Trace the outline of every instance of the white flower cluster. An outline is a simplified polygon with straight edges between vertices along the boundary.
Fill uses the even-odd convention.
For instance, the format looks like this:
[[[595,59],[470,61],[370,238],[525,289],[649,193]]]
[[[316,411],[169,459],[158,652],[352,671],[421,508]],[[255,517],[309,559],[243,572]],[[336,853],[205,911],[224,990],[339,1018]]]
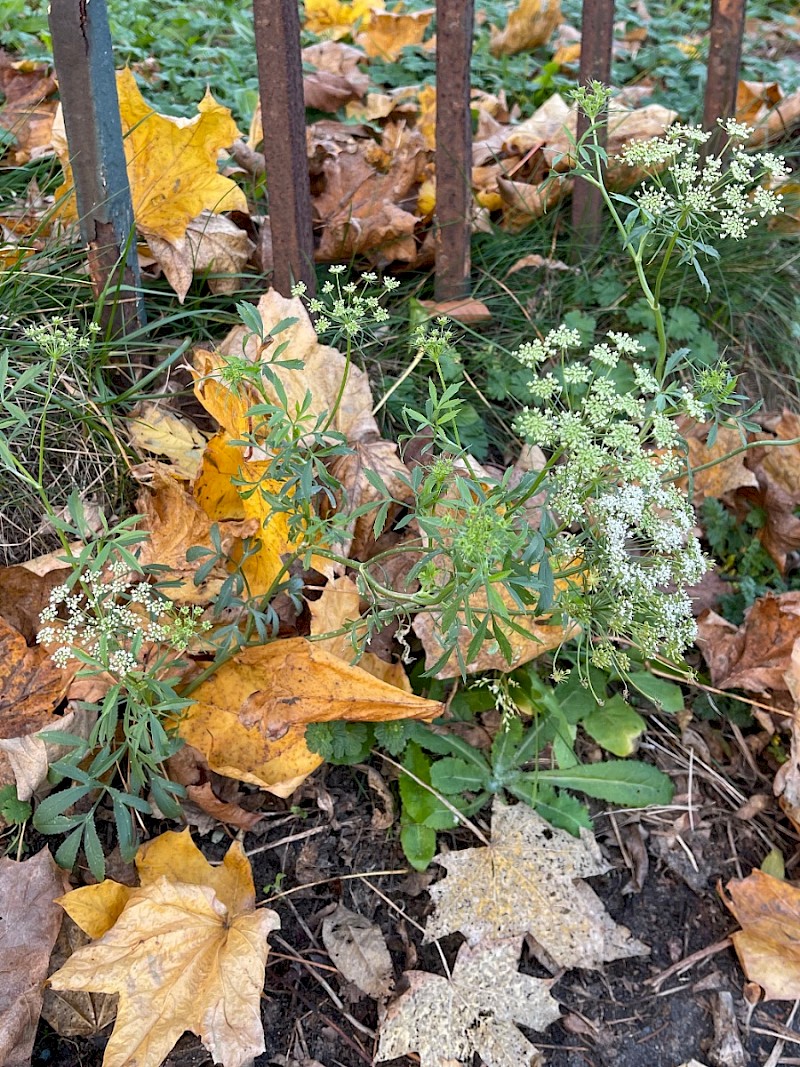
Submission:
[[[318,333],[323,333],[332,326],[339,326],[348,337],[353,337],[371,322],[379,324],[389,320],[389,314],[380,303],[380,297],[369,293],[369,288],[377,283],[377,274],[370,272],[361,275],[361,286],[355,282],[341,283],[340,276],[348,269],[342,264],[329,267],[328,273],[333,276],[333,280],[329,279],[322,284],[321,293],[324,299],[313,297],[308,301],[309,311],[318,317],[315,325]],[[399,286],[399,280],[387,276],[382,279],[383,291],[390,292]],[[305,283],[299,283],[292,288],[292,296],[303,296],[306,292]]]
[[[110,578],[98,573],[89,573],[77,586],[61,585],[52,590],[47,607],[39,615],[42,626],[37,635],[40,644],[57,646],[50,655],[57,666],[64,668],[74,659],[121,679],[138,671],[139,663],[133,650],[140,648],[143,642],[165,645],[179,652],[184,651],[197,632],[208,628],[208,624],[199,622],[200,608],[182,607],[176,611],[136,574],[132,581],[128,564],[119,559],[110,563]]]
[[[614,368],[620,358],[638,355],[642,347],[627,334],[611,334],[588,353],[597,370],[574,359],[559,372],[546,373],[531,383],[531,393],[538,405],[525,408],[514,424],[521,436],[559,458],[549,474],[549,504],[560,527],[555,550],[563,560],[579,560],[586,577],[582,589],[573,584],[563,596],[564,610],[592,635],[604,635],[591,653],[600,666],[605,664],[614,648],[607,638],[631,639],[645,654],[678,658],[695,637],[696,631],[686,587],[698,581],[708,567],[697,538],[693,535],[694,515],[685,493],[675,488],[674,481],[683,468],[676,447],[680,440],[673,417],[684,413],[703,421],[709,412],[689,390],[674,391],[667,401],[651,371],[634,363],[633,372],[639,391],[620,392],[605,368]],[[529,367],[528,345],[518,358]],[[553,350],[548,337],[540,345]],[[573,398],[573,382],[580,385]]]
[[[35,344],[54,362],[66,356],[86,352],[91,348],[93,338],[102,330],[99,323],[88,324],[88,333],[82,336],[75,325],[69,324],[63,316],[56,315],[51,317],[47,322],[33,326],[24,327],[23,334]]]
[[[719,155],[703,155],[703,146],[712,134],[697,127],[676,124],[668,129],[663,137],[626,144],[619,158],[629,166],[642,168],[651,174],[652,180],[640,187],[634,195],[639,208],[649,223],[654,234],[666,238],[679,234],[682,241],[711,241],[724,238],[743,239],[759,219],[781,212],[781,196],[769,187],[783,182],[790,172],[783,158],[767,153],[748,154],[735,142],[746,140],[752,132],[749,126],[730,120],[721,124],[729,138]]]

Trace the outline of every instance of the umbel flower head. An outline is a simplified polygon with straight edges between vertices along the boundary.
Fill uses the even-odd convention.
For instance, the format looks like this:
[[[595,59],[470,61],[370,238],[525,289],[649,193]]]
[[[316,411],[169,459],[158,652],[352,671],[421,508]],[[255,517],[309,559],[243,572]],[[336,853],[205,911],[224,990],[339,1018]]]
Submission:
[[[727,137],[718,154],[706,154],[703,147],[711,137],[711,132],[694,126],[675,124],[660,138],[626,144],[619,157],[622,162],[645,171],[651,176],[636,192],[633,199],[648,226],[650,234],[661,241],[668,241],[677,235],[682,246],[691,246],[707,255],[714,255],[714,241],[725,239],[743,240],[760,219],[778,214],[781,210],[781,195],[772,189],[786,179],[790,171],[782,157],[767,153],[748,154],[742,146],[752,133],[752,128],[734,120],[726,120],[720,124]]]
[[[585,575],[583,586],[570,582],[561,596],[561,607],[594,641],[591,656],[597,667],[625,666],[625,659],[610,642],[619,637],[633,642],[646,655],[679,658],[697,634],[686,589],[699,580],[708,567],[694,529],[694,514],[685,493],[674,486],[683,465],[677,447],[681,441],[673,419],[680,413],[702,421],[707,417],[706,405],[683,387],[663,393],[651,372],[634,361],[632,368],[636,389],[618,390],[612,373],[621,359],[632,360],[644,349],[628,334],[612,333],[589,351],[590,364],[572,355],[581,345],[579,334],[563,326],[515,353],[522,365],[534,368],[546,361],[561,360],[560,368],[533,378],[528,387],[534,402],[519,415],[514,426],[523,438],[548,452],[553,463],[548,484],[548,506],[555,518],[554,555],[567,560],[580,560]]]
[[[178,652],[184,652],[198,631],[207,629],[209,625],[198,621],[202,609],[184,607],[177,610],[137,574],[132,577],[129,564],[119,558],[110,564],[110,574],[90,573],[76,586],[62,585],[52,589],[48,605],[39,616],[42,626],[37,635],[38,643],[56,646],[51,656],[58,667],[65,667],[74,659],[86,666],[107,672],[121,680],[140,670],[137,653],[145,642],[166,646]]]

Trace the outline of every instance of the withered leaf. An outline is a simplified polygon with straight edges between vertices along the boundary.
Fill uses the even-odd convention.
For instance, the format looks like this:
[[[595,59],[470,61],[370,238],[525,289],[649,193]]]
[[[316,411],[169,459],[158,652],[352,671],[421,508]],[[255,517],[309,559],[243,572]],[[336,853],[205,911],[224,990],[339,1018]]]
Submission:
[[[30,1063],[42,1001],[43,984],[48,972],[48,962],[61,925],[62,913],[55,900],[68,886],[67,876],[54,862],[48,849],[44,848],[34,856],[21,862],[0,857],[0,1062],[6,1067],[24,1067]]]
[[[734,945],[746,977],[764,988],[765,999],[796,1000],[800,995],[800,890],[783,880],[774,878],[759,870],[754,870],[746,879],[729,881],[726,887],[731,899],[722,898],[743,929],[731,935]]]
[[[609,870],[591,833],[582,829],[580,840],[550,825],[525,803],[509,807],[494,799],[491,845],[441,854],[434,858],[449,874],[429,890],[436,907],[426,926],[425,941],[430,941],[456,931],[462,932],[471,946],[490,940],[531,935],[559,967],[597,967],[606,961],[649,953],[649,949],[631,936],[628,929],[613,922],[601,901],[581,879],[604,873]]]
[[[322,925],[322,939],[331,960],[344,977],[368,995],[375,998],[387,997],[394,983],[392,961],[382,933],[377,925],[364,917],[339,904],[333,914],[326,916]]]
[[[28,647],[24,637],[0,616],[0,738],[12,738],[35,732],[52,720],[52,713],[64,698],[74,675],[74,669],[63,669],[56,666],[47,649],[42,646]]]
[[[743,624],[737,628],[714,612],[705,612],[699,617],[697,643],[708,665],[713,684],[722,689],[741,689],[762,693],[787,689],[785,674],[790,669],[793,646],[800,633],[800,591],[780,594],[768,594],[760,598],[748,609]]]
[[[519,941],[496,941],[473,947],[461,945],[450,980],[428,972],[410,971],[405,974],[409,987],[388,1009],[380,1022],[380,1039],[376,1060],[380,1062],[418,1051],[421,1067],[457,1067],[471,1063],[476,1052],[489,1067],[541,1067],[543,1061],[537,1049],[522,1035],[516,1023],[541,1032],[559,1017],[559,1006],[549,992],[552,982],[518,973]]]

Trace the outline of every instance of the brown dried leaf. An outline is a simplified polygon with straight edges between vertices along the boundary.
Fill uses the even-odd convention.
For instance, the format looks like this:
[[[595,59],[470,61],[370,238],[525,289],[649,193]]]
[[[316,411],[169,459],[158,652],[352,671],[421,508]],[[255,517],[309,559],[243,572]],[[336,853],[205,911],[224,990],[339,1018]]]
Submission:
[[[374,998],[388,997],[394,984],[393,965],[383,934],[377,924],[339,904],[334,912],[322,921],[322,940],[333,963],[347,981],[353,982],[361,991]]]
[[[758,480],[753,472],[745,466],[745,452],[723,460],[707,470],[698,472],[693,478],[694,500],[695,507],[699,507],[706,498],[724,499],[742,487],[758,487]],[[743,444],[741,436],[735,429],[719,428],[714,444],[710,446],[705,442],[693,437],[687,439],[689,451],[689,463],[692,468],[720,459]]]
[[[774,445],[754,450],[753,465],[758,472],[762,472],[772,483],[780,488],[796,505],[800,503],[800,445]],[[800,437],[800,415],[785,409],[777,419],[772,419],[767,423],[776,440],[788,441]]]
[[[255,249],[246,232],[225,216],[206,210],[188,222],[185,232],[180,236],[167,239],[155,234],[146,235],[147,245],[182,304],[195,275],[214,274],[208,280],[210,291],[215,294],[236,292],[240,285],[240,275]]]
[[[42,1010],[41,1014],[45,1021],[62,1037],[88,1037],[96,1035],[115,1020],[117,1006],[117,997],[108,994],[77,991],[55,990],[48,986],[44,990]],[[50,973],[55,972],[78,950],[88,945],[90,939],[68,915],[64,915],[60,931],[50,962]]]
[[[559,1006],[550,993],[551,981],[523,975],[518,971],[519,941],[498,941],[472,947],[461,945],[450,980],[428,972],[410,971],[405,974],[409,987],[387,1010],[380,1023],[380,1038],[376,1061],[380,1062],[418,1052],[421,1067],[457,1067],[471,1063],[476,1052],[490,1067],[541,1067],[543,1061],[539,1052],[522,1034],[516,1024],[541,1032],[559,1017]]]
[[[375,155],[374,146],[359,147],[359,151],[326,159],[321,166],[325,181],[324,190],[314,198],[314,207],[322,233],[316,258],[325,262],[352,258],[362,254],[373,264],[381,266],[394,261],[412,262],[418,256],[414,235],[418,216],[400,205],[423,180],[428,161],[428,149],[422,134],[413,129],[397,126],[384,129],[382,152]],[[372,151],[377,166],[373,165],[368,155]]]
[[[492,844],[488,847],[477,847],[438,855],[434,861],[445,867],[449,875],[429,889],[436,908],[426,926],[425,941],[431,941],[460,930],[471,946],[489,940],[531,935],[559,967],[599,967],[604,961],[649,954],[649,948],[631,937],[629,929],[613,922],[601,901],[581,879],[605,873],[608,869],[593,835],[582,829],[580,840],[549,824],[524,802],[510,808],[495,798],[492,817]]]
[[[0,617],[0,738],[13,738],[36,732],[52,720],[52,713],[64,698],[75,673],[74,669],[61,669],[55,665],[47,649],[41,646],[29,648],[23,636]]]
[[[33,857],[18,863],[4,857],[0,859],[0,1062],[5,1067],[25,1067],[30,1064],[42,1000],[43,984],[48,972],[48,962],[61,925],[62,913],[55,900],[68,886],[67,876],[54,862],[48,849],[44,848]]]
[[[423,300],[419,303],[427,309],[431,316],[445,316],[463,324],[476,324],[491,321],[492,317],[491,312],[485,304],[471,297],[441,301]]]
[[[43,575],[34,574],[27,566],[20,565],[0,568],[0,616],[12,627],[21,633],[28,645],[35,645],[37,633],[41,627],[39,617],[42,610],[47,606],[50,594],[55,587],[62,584],[70,568],[66,564],[62,563]]]
[[[800,889],[783,880],[774,878],[758,870],[754,870],[746,879],[730,881],[726,887],[731,899],[722,898],[743,929],[731,935],[734,945],[746,977],[764,988],[765,999],[794,1000],[800,997]]]
[[[781,101],[783,94],[778,84],[774,83],[740,80],[737,87],[736,100],[736,120],[751,126],[755,126],[766,118],[769,112]]]
[[[13,141],[2,157],[7,165],[19,167],[33,159],[52,153],[52,130],[54,118],[58,106],[55,98],[57,87],[50,65],[29,60],[17,60],[4,50],[0,48],[0,92],[5,100],[0,111],[0,127],[11,132]]]
[[[779,768],[774,778],[773,790],[783,811],[792,823],[796,831],[800,828],[800,637],[794,643],[791,654],[789,667],[785,674],[785,681],[794,705],[794,710],[790,725],[791,737],[789,758]]]
[[[713,685],[723,689],[742,689],[756,692],[787,691],[786,672],[790,670],[794,642],[800,634],[800,591],[777,594],[768,594],[758,599],[747,612],[743,624],[737,628],[713,612],[705,612],[698,620],[698,645],[708,665]]]

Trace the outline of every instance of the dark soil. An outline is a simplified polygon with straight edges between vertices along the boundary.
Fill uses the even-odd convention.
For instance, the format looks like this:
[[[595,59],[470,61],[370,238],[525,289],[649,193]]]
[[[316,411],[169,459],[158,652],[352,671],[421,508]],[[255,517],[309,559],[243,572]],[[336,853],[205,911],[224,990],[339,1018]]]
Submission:
[[[723,940],[737,926],[718,895],[716,884],[749,872],[765,854],[764,838],[754,822],[738,819],[715,791],[696,779],[690,818],[684,794],[669,810],[642,813],[597,814],[596,832],[613,869],[590,883],[615,918],[651,947],[650,957],[610,963],[603,971],[570,971],[560,976],[552,992],[562,1005],[563,1019],[543,1034],[526,1035],[542,1050],[547,1067],[680,1067],[694,1057],[708,1067],[763,1067],[777,1041],[776,1027],[785,1026],[791,1005],[779,1002],[748,1008],[743,996],[744,977],[731,947],[711,951],[681,974],[672,974],[657,989],[651,981],[676,963]],[[268,1051],[256,1060],[256,1067],[359,1067],[373,1063],[376,1003],[345,982],[330,964],[319,935],[322,917],[339,902],[381,925],[399,976],[405,969],[420,968],[442,973],[440,959],[432,946],[422,946],[419,929],[431,908],[426,886],[441,873],[435,864],[425,875],[372,873],[407,868],[393,829],[380,829],[384,809],[358,768],[326,768],[293,797],[294,811],[273,812],[243,841],[251,859],[260,900],[285,892],[272,903],[280,915],[283,928],[272,938],[262,1011]],[[60,1040],[42,1023],[32,1067],[100,1067],[107,1032],[90,1039]],[[720,994],[731,996],[745,1057],[738,1059],[715,1048],[715,1019],[719,1019]],[[168,1067],[203,1067],[213,1061],[194,1037],[186,1034],[167,1060]],[[218,831],[197,840],[211,861],[221,859],[229,841]],[[800,1064],[800,1033],[794,1045],[788,1043],[780,1063]],[[525,947],[520,970],[547,976]],[[442,837],[450,849],[471,846],[474,842],[460,833]],[[458,936],[442,942],[449,960],[456,956]],[[393,1061],[393,1067],[411,1067],[417,1056]],[[776,826],[774,812],[764,824]],[[673,766],[681,792],[680,771]]]

